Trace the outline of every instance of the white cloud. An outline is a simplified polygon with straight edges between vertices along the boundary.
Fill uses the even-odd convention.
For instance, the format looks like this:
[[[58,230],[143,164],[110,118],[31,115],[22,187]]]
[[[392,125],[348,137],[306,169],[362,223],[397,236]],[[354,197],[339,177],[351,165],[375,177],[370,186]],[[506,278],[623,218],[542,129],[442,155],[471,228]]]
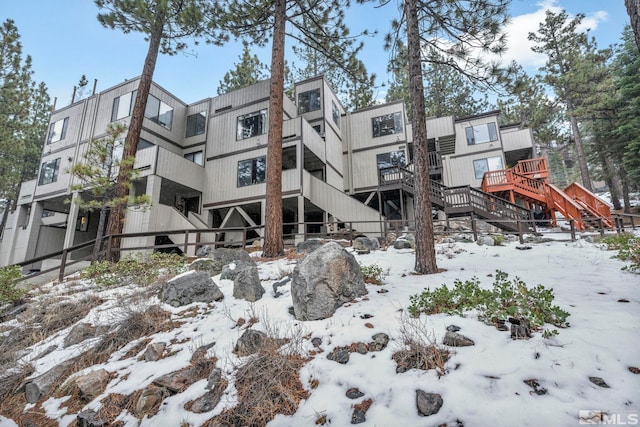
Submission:
[[[547,10],[558,13],[565,9],[557,0],[543,0],[538,4],[538,8],[535,12],[514,16],[505,30],[508,35],[508,51],[501,57],[504,63],[515,61],[527,69],[531,68],[536,69],[544,65],[546,58],[544,55],[534,53],[531,49],[533,43],[528,40],[528,34],[537,31],[540,23],[544,22],[545,16]],[[595,30],[600,23],[608,19],[608,13],[603,10],[588,14],[583,21],[580,30]],[[566,10],[570,17],[576,16],[570,10]]]

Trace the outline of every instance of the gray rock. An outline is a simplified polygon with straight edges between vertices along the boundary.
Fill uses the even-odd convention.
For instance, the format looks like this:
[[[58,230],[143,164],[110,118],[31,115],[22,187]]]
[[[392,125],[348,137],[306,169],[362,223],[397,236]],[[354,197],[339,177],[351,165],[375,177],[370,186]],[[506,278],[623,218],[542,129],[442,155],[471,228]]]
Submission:
[[[52,385],[58,381],[67,370],[69,368],[75,363],[75,360],[70,359],[55,366],[43,374],[34,378],[28,380],[25,384],[25,392],[27,403],[37,403],[42,397],[46,396],[51,389]]]
[[[447,331],[443,339],[443,344],[448,346],[457,347],[472,346],[475,344],[474,341],[456,332]]]
[[[212,250],[206,255],[212,260],[213,276],[221,273],[225,265],[240,261],[255,265],[255,263],[249,254],[249,253],[242,249],[221,248]]]
[[[210,349],[215,346],[216,342],[213,342],[208,344],[198,347],[193,353],[191,357],[190,362],[192,365],[197,366],[202,363],[207,361],[207,355]]]
[[[358,237],[353,240],[353,244],[352,246],[354,250],[359,251],[369,251],[378,250],[380,247],[378,239],[373,239],[366,237]]]
[[[77,344],[86,340],[87,339],[96,337],[96,327],[88,323],[78,323],[72,328],[64,339],[64,347],[68,347]]]
[[[316,320],[330,317],[343,304],[367,293],[360,267],[354,256],[337,243],[330,242],[306,256],[295,268],[292,275],[291,291],[295,316],[297,320]]]
[[[438,413],[443,404],[443,400],[440,394],[432,393],[428,393],[422,390],[416,390],[416,404],[419,416],[429,416]]]
[[[269,338],[264,332],[251,329],[247,329],[241,336],[236,343],[234,349],[234,353],[241,357],[250,355],[256,353],[264,343]]]
[[[494,246],[495,244],[495,240],[490,236],[480,236],[477,241],[476,243],[480,246]]]
[[[300,254],[304,253],[305,254],[311,253],[325,244],[319,239],[310,239],[303,242],[298,243],[296,246],[296,253]]]
[[[229,280],[234,280],[239,270],[246,268],[250,266],[256,267],[255,261],[250,262],[242,261],[238,260],[224,266],[220,274],[220,279]]]
[[[84,410],[76,415],[76,427],[107,427],[110,423],[106,420],[102,419],[96,411],[90,410]]]
[[[511,338],[514,340],[520,340],[527,339],[531,338],[531,334],[530,323],[525,319],[518,319],[510,318],[509,321],[511,324]]]
[[[191,385],[200,379],[200,373],[197,369],[187,368],[167,374],[155,379],[153,382],[154,385],[165,388],[172,393],[180,393],[187,389]]]
[[[183,306],[196,302],[209,302],[218,301],[224,298],[223,294],[207,272],[201,271],[193,272],[179,276],[167,282],[163,285],[159,295],[160,300],[175,307]]]
[[[600,387],[605,388],[610,388],[610,386],[600,377],[596,377],[590,376],[589,379],[592,383]]]
[[[369,344],[369,350],[372,351],[380,351],[387,347],[389,341],[389,337],[387,334],[383,333],[378,333],[372,336],[373,341]]]
[[[221,382],[222,378],[222,370],[219,368],[214,368],[209,375],[208,379],[207,380],[207,384],[206,389],[212,389],[214,388]]]
[[[104,369],[100,369],[78,377],[74,381],[77,387],[79,388],[81,397],[87,401],[91,401],[102,393],[106,389],[111,377],[109,372]]]
[[[456,332],[460,331],[461,328],[455,325],[451,325],[447,326],[446,330],[452,332]]]
[[[346,397],[353,400],[361,397],[364,396],[364,392],[363,394],[358,388],[351,388],[346,391]]]
[[[243,262],[241,262],[236,265],[233,291],[233,296],[239,299],[243,299],[250,302],[254,302],[260,299],[265,291],[262,285],[256,265]]]
[[[279,281],[275,282],[272,286],[274,294],[274,298],[277,298],[283,295],[282,293],[278,291],[279,288],[285,286],[289,284],[291,280],[291,276],[287,276]]]
[[[350,356],[348,349],[339,347],[340,348],[335,348],[332,352],[327,355],[327,359],[330,360],[334,361],[341,364],[345,364],[348,363]]]
[[[147,362],[154,362],[160,360],[163,354],[166,347],[166,343],[161,342],[159,343],[153,343],[147,346],[143,355],[143,359]]]
[[[412,248],[412,243],[408,240],[401,238],[396,240],[393,244],[394,249],[408,249]]]
[[[188,270],[199,271],[203,271],[207,272],[211,276],[216,275],[214,261],[209,258],[200,258],[195,260],[188,266]]]
[[[200,397],[193,402],[190,411],[196,413],[203,413],[212,411],[217,406],[221,399],[222,393],[217,390],[210,390]]]
[[[139,416],[150,413],[153,409],[159,406],[160,404],[168,394],[166,390],[161,387],[151,385],[144,389],[142,393],[139,397],[135,404],[135,413]]]
[[[208,245],[205,245],[201,247],[196,251],[196,256],[200,257],[204,257],[209,256],[207,255],[215,249]]]
[[[355,408],[352,414],[351,424],[358,424],[366,422],[366,411],[363,410],[359,408]]]

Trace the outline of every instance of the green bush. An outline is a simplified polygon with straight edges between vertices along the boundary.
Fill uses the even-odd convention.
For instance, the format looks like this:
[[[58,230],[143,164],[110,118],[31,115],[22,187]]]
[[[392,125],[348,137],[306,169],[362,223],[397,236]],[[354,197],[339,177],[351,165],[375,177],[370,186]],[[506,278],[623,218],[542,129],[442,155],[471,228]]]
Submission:
[[[14,265],[0,268],[0,304],[13,303],[20,300],[26,292],[25,290],[19,287],[19,281],[22,277],[20,267]]]
[[[360,270],[363,275],[365,283],[380,285],[384,284],[383,283],[383,279],[386,274],[381,267],[376,264],[370,265],[364,265],[360,264]]]
[[[540,285],[530,288],[519,278],[508,280],[508,274],[498,270],[491,290],[480,289],[479,281],[476,277],[464,282],[456,280],[451,290],[444,285],[433,290],[426,289],[421,293],[410,297],[409,313],[413,316],[418,316],[422,313],[430,314],[441,313],[464,315],[464,311],[478,310],[478,318],[489,324],[506,320],[510,317],[527,319],[530,323],[531,327],[537,329],[548,323],[561,327],[568,327],[567,317],[569,313],[552,304],[554,299],[553,290]]]
[[[606,244],[609,250],[618,250],[618,253],[615,257],[623,261],[629,261],[631,264],[622,268],[623,270],[627,270],[633,272],[640,272],[640,238],[636,237],[632,234],[628,233],[621,233],[615,235],[607,236],[599,239],[599,242]]]
[[[174,254],[155,253],[151,255],[145,254],[137,254],[133,256],[124,258],[116,263],[105,261],[96,262],[83,271],[83,277],[93,279],[96,284],[107,287],[120,286],[128,284],[137,284],[141,286],[147,286],[152,284],[164,277],[171,276],[183,271],[185,267],[185,257]]]

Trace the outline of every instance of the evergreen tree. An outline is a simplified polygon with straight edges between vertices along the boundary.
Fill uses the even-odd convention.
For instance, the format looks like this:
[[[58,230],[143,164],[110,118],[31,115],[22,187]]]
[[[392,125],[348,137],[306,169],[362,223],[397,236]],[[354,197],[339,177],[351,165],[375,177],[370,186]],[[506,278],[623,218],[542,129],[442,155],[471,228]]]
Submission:
[[[101,11],[98,15],[98,21],[106,28],[122,30],[124,33],[139,32],[145,35],[149,43],[148,48],[124,146],[124,158],[135,157],[142,127],[146,106],[158,55],[159,53],[174,55],[188,47],[186,40],[191,39],[197,45],[199,37],[205,37],[208,43],[220,44],[227,39],[226,35],[217,30],[217,20],[222,13],[221,6],[218,2],[211,0],[93,0]],[[124,213],[120,206],[115,206],[109,217],[108,234],[122,234]],[[129,190],[126,179],[130,165],[126,164],[120,168],[121,173],[116,190],[117,198],[127,197]],[[113,244],[116,249],[120,247],[120,239],[114,239]]]
[[[82,209],[99,209],[99,220],[95,244],[93,251],[92,261],[97,260],[101,247],[107,215],[109,211],[117,207],[122,208],[129,206],[148,206],[150,202],[149,197],[145,194],[131,198],[127,195],[119,196],[116,191],[119,181],[124,182],[130,188],[139,173],[132,168],[135,161],[135,156],[122,157],[126,128],[122,123],[114,122],[109,124],[106,131],[107,137],[90,141],[83,157],[83,161],[74,164],[67,172],[79,179],[80,183],[71,186],[71,191],[84,192],[85,197],[76,199]]]
[[[616,81],[617,90],[616,107],[620,119],[616,126],[615,133],[620,139],[621,145],[616,150],[617,155],[622,155],[628,183],[636,187],[640,187],[640,117],[638,113],[640,109],[640,56],[637,45],[634,45],[634,38],[631,29],[628,25],[623,32],[622,44],[613,62],[613,71]]]
[[[296,80],[304,80],[321,74],[338,95],[344,108],[351,111],[371,106],[374,102],[375,74],[369,74],[363,62],[354,56],[349,58],[350,63],[344,68],[336,66],[335,61],[327,57],[320,52],[306,45],[297,46],[293,45],[292,51],[302,63],[302,67],[293,66],[293,73]]]
[[[415,271],[424,274],[437,273],[430,195],[424,85],[422,64],[430,57],[442,58],[442,63],[461,73],[473,83],[490,87],[501,75],[501,69],[489,58],[502,52],[505,47],[505,37],[500,28],[507,22],[507,0],[453,0],[429,2],[419,2],[415,0],[404,0],[403,19],[393,21],[393,33],[387,36],[387,46],[394,51],[398,46],[397,42],[402,28],[406,28],[408,74],[412,112],[412,123],[414,146],[415,193],[416,247]]]
[[[554,91],[558,99],[564,104],[571,128],[577,154],[582,183],[587,189],[591,191],[591,182],[583,140],[579,125],[579,108],[586,94],[590,93],[592,86],[591,80],[597,76],[593,73],[597,68],[597,64],[602,61],[602,56],[597,50],[594,41],[589,39],[587,32],[580,32],[578,29],[585,15],[580,14],[570,20],[565,11],[558,13],[547,11],[545,21],[539,25],[537,33],[529,33],[528,39],[536,43],[532,50],[537,53],[541,53],[547,56],[546,65],[540,69],[544,72],[544,80]]]
[[[255,2],[247,2],[243,0],[231,0],[225,18],[225,27],[237,35],[260,45],[265,45],[271,40],[270,90],[267,155],[265,225],[263,257],[275,257],[284,254],[284,246],[282,232],[282,146],[283,104],[285,73],[285,36],[289,35],[299,42],[320,53],[334,63],[337,68],[356,63],[353,59],[361,46],[354,46],[354,38],[349,36],[349,31],[344,24],[344,10],[349,4],[348,0],[259,0]],[[288,23],[290,31],[286,32]],[[353,78],[359,77],[352,73]]]
[[[77,86],[74,86],[74,94],[72,98],[72,103],[78,101],[82,100],[88,96],[88,81],[87,76],[83,74],[78,82]]]
[[[32,79],[31,60],[30,56],[23,57],[19,33],[14,21],[9,19],[4,22],[0,28],[0,195],[0,199],[5,203],[0,226],[0,230],[4,229],[9,212],[15,208],[21,182],[31,179],[36,176],[45,133],[48,125],[49,107],[49,98],[44,83],[37,86]]]
[[[251,55],[248,43],[245,41],[243,44],[243,53],[239,56],[240,62],[235,64],[235,69],[226,73],[221,81],[217,91],[218,95],[220,95],[251,85],[268,78],[268,69],[267,65],[262,63],[256,55]]]

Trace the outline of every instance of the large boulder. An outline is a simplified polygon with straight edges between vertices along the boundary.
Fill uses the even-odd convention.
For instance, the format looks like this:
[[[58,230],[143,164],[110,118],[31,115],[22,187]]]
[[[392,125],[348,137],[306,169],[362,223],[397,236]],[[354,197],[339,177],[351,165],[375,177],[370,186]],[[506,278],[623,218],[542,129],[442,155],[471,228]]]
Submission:
[[[224,248],[220,248],[211,252],[208,257],[214,261],[214,266],[218,272],[217,275],[221,272],[224,266],[231,263],[240,261],[255,265],[255,261],[251,257],[248,252],[242,249]]]
[[[246,300],[250,302],[255,302],[261,298],[265,291],[262,285],[256,265],[243,262],[236,264],[233,291],[233,297]]]
[[[337,243],[330,242],[311,253],[297,265],[292,274],[291,291],[295,317],[299,320],[315,320],[329,317],[343,304],[355,298],[365,295],[367,292],[360,267],[354,256]]]
[[[301,242],[296,245],[296,253],[301,254],[306,254],[310,253],[323,246],[324,242],[320,239],[311,239]]]
[[[198,272],[194,271],[176,277],[167,282],[163,285],[159,295],[160,300],[175,307],[183,306],[196,302],[207,302],[219,301],[225,297],[219,288],[210,276],[208,272],[202,271]]]
[[[380,245],[378,240],[374,238],[362,237],[358,237],[353,240],[353,249],[357,251],[371,251],[380,249]]]

